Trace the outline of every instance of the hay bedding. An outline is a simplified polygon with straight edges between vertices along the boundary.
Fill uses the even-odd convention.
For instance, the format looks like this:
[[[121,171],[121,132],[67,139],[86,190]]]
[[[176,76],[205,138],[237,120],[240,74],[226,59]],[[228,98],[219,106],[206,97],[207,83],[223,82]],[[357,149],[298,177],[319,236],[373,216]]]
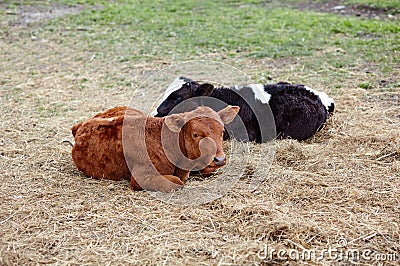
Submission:
[[[305,249],[323,250],[330,246],[338,248],[340,239],[345,238],[350,249],[369,249],[379,253],[400,253],[399,210],[400,165],[399,92],[382,92],[380,88],[366,91],[358,88],[350,79],[345,82],[346,89],[336,90],[337,111],[325,128],[312,139],[301,143],[289,140],[277,141],[275,158],[264,183],[254,192],[246,192],[246,175],[227,195],[210,203],[195,207],[174,206],[162,203],[145,192],[131,192],[126,181],[118,182],[89,179],[76,170],[70,156],[70,147],[60,142],[71,137],[69,128],[72,124],[108,107],[127,103],[134,87],[125,84],[126,76],[135,81],[147,71],[157,69],[160,65],[146,63],[130,66],[126,63],[110,62],[114,55],[91,61],[92,53],[82,52],[74,46],[64,46],[53,40],[42,42],[19,36],[14,43],[0,42],[1,101],[0,114],[0,173],[2,181],[0,185],[0,265],[44,264],[111,264],[115,265],[138,264],[217,264],[283,263],[277,258],[267,263],[259,259],[260,252],[267,242],[269,248],[301,251]],[[318,261],[292,261],[288,264],[318,264]],[[387,261],[388,265],[397,265],[400,259]],[[360,264],[369,265],[370,261],[361,260]],[[26,44],[30,46],[30,53],[25,48]],[[324,261],[329,264],[335,261]]]

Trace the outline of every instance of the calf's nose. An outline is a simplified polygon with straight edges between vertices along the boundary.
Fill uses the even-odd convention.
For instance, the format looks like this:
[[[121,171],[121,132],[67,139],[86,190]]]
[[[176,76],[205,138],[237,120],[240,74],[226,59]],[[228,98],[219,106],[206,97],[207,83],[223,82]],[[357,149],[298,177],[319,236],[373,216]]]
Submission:
[[[220,156],[222,157],[214,157],[214,161],[217,166],[220,166],[225,165],[226,161],[226,157],[224,156]]]

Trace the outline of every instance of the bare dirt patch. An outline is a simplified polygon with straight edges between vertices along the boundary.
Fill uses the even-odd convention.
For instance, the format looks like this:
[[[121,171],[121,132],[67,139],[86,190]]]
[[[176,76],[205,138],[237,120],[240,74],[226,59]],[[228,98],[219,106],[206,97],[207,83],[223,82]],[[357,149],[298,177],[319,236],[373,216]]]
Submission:
[[[312,1],[296,4],[295,5],[301,10],[312,10],[321,12],[326,13],[332,13],[336,14],[353,16],[372,19],[399,19],[399,10],[396,10],[388,8],[380,8],[372,7],[368,5],[345,5],[340,1],[334,1],[329,1],[325,2],[319,1]]]
[[[67,6],[56,4],[52,4],[49,6],[22,6],[19,10],[18,15],[18,19],[17,24],[24,25],[35,22],[43,21],[56,18],[70,14],[77,14],[83,11],[86,8],[83,6]]]
[[[1,7],[5,9],[5,13],[8,18],[10,26],[27,26],[28,24],[45,22],[45,21],[57,18],[68,15],[78,14],[84,10],[88,9],[89,7],[84,5],[65,5],[57,3],[51,3],[51,4],[39,2],[29,5],[21,5],[10,10],[6,4],[0,4]],[[102,7],[98,6],[93,6],[89,8],[92,8],[98,9]]]

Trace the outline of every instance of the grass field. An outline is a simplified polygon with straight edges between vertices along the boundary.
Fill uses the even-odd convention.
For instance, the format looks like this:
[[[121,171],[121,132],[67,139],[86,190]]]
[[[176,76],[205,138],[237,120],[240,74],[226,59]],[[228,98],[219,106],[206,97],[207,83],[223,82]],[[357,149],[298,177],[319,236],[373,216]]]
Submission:
[[[0,265],[34,265],[41,264],[86,265],[166,264],[171,265],[236,265],[251,264],[274,265],[322,264],[395,265],[400,264],[400,80],[400,2],[395,0],[291,1],[226,0],[217,2],[183,0],[142,2],[132,0],[110,1],[72,0],[0,1],[0,177]],[[323,130],[307,141],[279,140],[275,142],[275,156],[264,182],[253,192],[245,191],[246,181],[253,173],[247,172],[233,189],[224,196],[207,204],[189,207],[163,203],[146,192],[131,192],[127,182],[114,182],[87,178],[75,168],[70,155],[71,147],[62,141],[72,139],[70,129],[73,124],[108,108],[127,104],[142,82],[161,69],[189,60],[210,60],[230,65],[244,72],[255,82],[266,83],[284,81],[304,84],[327,93],[335,99],[336,110]],[[145,103],[159,98],[159,91],[146,91],[133,101],[137,109],[145,108]],[[300,254],[316,252],[311,259],[301,258]],[[221,71],[221,81],[228,79]]]

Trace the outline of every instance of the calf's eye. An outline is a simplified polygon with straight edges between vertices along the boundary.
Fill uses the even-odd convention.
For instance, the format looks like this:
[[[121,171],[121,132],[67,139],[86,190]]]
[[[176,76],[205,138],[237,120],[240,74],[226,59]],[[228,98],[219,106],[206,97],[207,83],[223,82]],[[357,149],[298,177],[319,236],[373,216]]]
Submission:
[[[200,136],[196,133],[193,133],[193,138],[198,138]]]

